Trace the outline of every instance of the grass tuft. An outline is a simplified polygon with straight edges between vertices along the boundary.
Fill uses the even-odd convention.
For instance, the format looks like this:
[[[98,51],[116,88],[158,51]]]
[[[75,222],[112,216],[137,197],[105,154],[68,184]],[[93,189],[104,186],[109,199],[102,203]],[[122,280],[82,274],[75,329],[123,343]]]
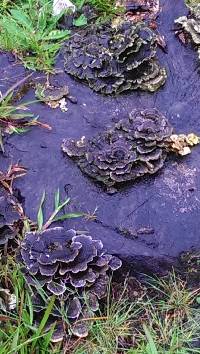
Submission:
[[[37,70],[51,71],[55,60],[56,55],[60,48],[62,42],[68,38],[70,32],[67,30],[57,30],[57,24],[61,16],[52,16],[52,1],[42,0],[29,0],[25,2],[21,1],[11,7],[8,11],[4,12],[0,15],[0,48],[4,50],[12,51],[23,63],[26,68]]]

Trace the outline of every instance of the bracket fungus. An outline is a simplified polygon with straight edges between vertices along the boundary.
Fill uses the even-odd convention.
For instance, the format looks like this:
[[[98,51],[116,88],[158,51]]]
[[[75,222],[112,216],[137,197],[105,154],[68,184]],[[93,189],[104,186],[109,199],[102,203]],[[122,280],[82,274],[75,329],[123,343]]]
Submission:
[[[163,114],[155,109],[147,109],[143,110],[135,109],[129,115],[128,119],[122,119],[109,130],[103,132],[90,140],[86,140],[84,136],[78,141],[71,139],[64,139],[62,146],[62,151],[70,157],[75,158],[80,169],[89,176],[98,181],[103,183],[108,189],[113,186],[122,182],[132,181],[147,174],[154,174],[163,167],[168,152],[173,152],[183,156],[190,152],[190,147],[199,143],[199,137],[193,134],[185,135],[172,135],[173,129]]]
[[[122,182],[130,181],[147,174],[155,174],[163,165],[167,155],[165,142],[172,135],[172,128],[164,116],[155,109],[140,110],[136,109],[129,114],[128,119],[122,119],[111,129],[104,132],[91,140],[82,139],[82,141],[76,141],[72,139],[65,139],[62,145],[62,149],[68,156],[76,158],[79,166],[84,173],[97,180],[104,183],[107,187],[111,187],[116,184]]]
[[[157,45],[157,37],[149,27],[142,23],[133,24],[130,20],[115,26],[108,24],[104,24],[98,27],[95,25],[75,33],[72,37],[66,44],[64,49],[65,67],[65,71],[76,78],[85,82],[95,91],[105,94],[118,94],[127,90],[134,90],[138,89],[153,92],[160,88],[165,82],[167,77],[166,70],[159,65],[156,59]]]
[[[200,4],[199,4],[195,6],[189,6],[190,11],[190,15],[186,16],[179,17],[179,18],[175,20],[175,23],[179,25],[190,37],[193,43],[197,48],[198,52],[198,56],[200,60]]]
[[[76,335],[85,336],[87,332],[87,327],[82,319],[84,311],[86,311],[85,298],[87,299],[90,309],[94,312],[98,310],[99,306],[99,300],[105,297],[109,279],[108,272],[113,271],[121,267],[121,261],[116,257],[105,253],[102,242],[84,234],[78,234],[73,230],[65,230],[60,227],[56,227],[40,232],[33,232],[27,233],[21,244],[20,252],[17,259],[23,264],[22,271],[28,284],[33,290],[36,310],[39,312],[45,309],[44,299],[41,298],[38,290],[41,287],[47,296],[55,295],[57,300],[56,307],[52,313],[52,317],[60,319],[59,304],[63,303],[64,309],[67,316],[72,325],[71,330]],[[77,326],[76,320],[80,321]],[[58,338],[58,332],[55,337]]]

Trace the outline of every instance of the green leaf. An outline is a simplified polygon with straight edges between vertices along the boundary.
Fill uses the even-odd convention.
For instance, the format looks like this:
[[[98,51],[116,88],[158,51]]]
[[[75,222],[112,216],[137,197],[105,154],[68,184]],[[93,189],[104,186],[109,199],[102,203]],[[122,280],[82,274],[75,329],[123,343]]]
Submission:
[[[16,330],[15,334],[13,338],[11,346],[11,350],[15,351],[16,346],[17,347],[19,336],[20,327],[19,326]]]
[[[60,204],[58,208],[59,210],[57,211],[59,211],[64,208],[64,206],[68,204],[70,202],[70,198],[67,198],[64,202]]]
[[[46,195],[45,191],[44,191],[41,199],[38,212],[37,217],[38,230],[41,231],[42,229],[43,224],[44,220],[43,215],[43,206],[45,199]]]
[[[25,309],[24,308],[22,312],[23,322],[27,323],[25,324],[28,325],[29,325],[30,321],[30,316],[27,310]]]
[[[31,298],[29,292],[28,294],[28,290],[26,293],[28,305],[29,313],[29,325],[31,325],[32,327],[33,323],[33,306]]]
[[[76,218],[81,217],[85,215],[84,213],[80,213],[76,212],[78,213],[69,213],[59,216],[55,218],[54,218],[52,222],[61,221],[72,218]]]
[[[65,30],[52,30],[47,36],[43,37],[43,40],[54,40],[63,39],[69,36],[70,32],[71,31]]]
[[[59,208],[60,200],[60,194],[59,187],[57,191],[55,194],[55,201],[54,205],[56,206],[54,206],[56,210],[57,209]]]
[[[73,22],[74,26],[79,27],[87,25],[87,19],[85,15],[83,14],[82,13],[79,17],[79,18],[73,20]]]
[[[54,305],[55,301],[55,296],[53,295],[50,300],[48,305],[46,309],[43,317],[40,323],[39,327],[37,331],[37,335],[40,335],[50,315]]]
[[[31,25],[31,20],[23,11],[15,9],[11,9],[10,12],[12,16],[12,18],[16,20],[18,24],[20,24],[25,27],[29,29],[29,30],[33,30],[32,23]]]
[[[47,42],[49,43],[44,44],[46,43],[43,43],[42,48],[44,54],[44,50],[46,52],[48,52],[48,54],[52,53],[56,53],[60,48],[61,44],[59,43],[51,43]]]
[[[49,352],[48,347],[51,341],[51,339],[55,329],[56,323],[54,323],[51,327],[50,331],[49,331],[45,337],[45,342],[43,343],[43,347],[44,353],[48,353]]]
[[[38,19],[38,28],[42,33],[45,29],[47,24],[47,17],[45,7],[44,7],[40,9]]]
[[[86,0],[76,0],[76,7],[80,10],[83,6],[85,4]]]

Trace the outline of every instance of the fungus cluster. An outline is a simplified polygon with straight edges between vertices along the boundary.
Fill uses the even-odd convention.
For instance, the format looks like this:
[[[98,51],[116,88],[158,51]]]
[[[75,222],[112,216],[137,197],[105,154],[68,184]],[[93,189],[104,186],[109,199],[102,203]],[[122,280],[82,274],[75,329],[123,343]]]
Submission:
[[[130,21],[127,21],[113,27],[109,24],[105,24],[98,27],[95,25],[75,33],[67,43],[64,50],[65,64],[65,71],[71,75],[87,83],[94,91],[106,94],[117,94],[126,90],[134,90],[139,89],[153,92],[160,88],[166,81],[166,70],[160,67],[156,59],[157,43],[157,38],[150,28],[146,27],[146,25],[141,23],[134,24]]]
[[[19,216],[17,212],[15,212],[14,208],[14,204],[15,202],[13,198],[7,194],[6,193],[4,189],[0,189],[0,246],[2,246],[6,244],[9,240],[14,238],[16,234],[13,224],[19,220]]]
[[[48,297],[54,295],[56,296],[56,305],[52,313],[51,322],[58,321],[54,335],[54,341],[61,340],[64,335],[63,329],[59,325],[59,321],[61,317],[61,303],[63,307],[62,309],[71,323],[71,330],[73,334],[84,337],[88,334],[87,321],[80,321],[84,318],[88,316],[88,311],[93,312],[97,311],[99,307],[99,300],[105,297],[109,280],[108,271],[118,269],[121,265],[121,261],[116,257],[105,253],[102,242],[84,234],[79,235],[73,230],[66,231],[62,228],[58,227],[41,232],[33,232],[27,233],[21,245],[20,253],[18,259],[23,265],[22,272],[23,272],[27,282],[33,290],[34,296],[35,311],[39,313],[44,311],[46,305],[44,299],[40,295],[41,288]]]
[[[90,140],[87,140],[83,137],[79,142],[72,139],[68,139],[64,140],[62,147],[63,152],[69,156],[75,158],[81,170],[91,177],[109,187],[121,182],[132,181],[146,174],[154,174],[163,166],[167,153],[168,140],[172,133],[172,128],[164,116],[155,109],[140,110],[136,109],[130,113],[129,118],[120,120],[112,129],[106,131]]]
[[[175,20],[175,23],[179,25],[190,37],[192,41],[197,48],[198,52],[198,56],[200,60],[200,4],[193,7],[192,5],[190,8],[190,14],[187,18],[187,16],[183,16]]]

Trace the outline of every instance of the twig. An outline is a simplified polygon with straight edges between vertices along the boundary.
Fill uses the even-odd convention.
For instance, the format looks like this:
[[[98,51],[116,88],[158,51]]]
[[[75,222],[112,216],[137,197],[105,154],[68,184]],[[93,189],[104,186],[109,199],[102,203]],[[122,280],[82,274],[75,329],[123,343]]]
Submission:
[[[91,321],[104,320],[108,320],[108,316],[102,316],[100,317],[95,317],[83,318],[79,320],[76,321],[76,323],[84,321]]]
[[[34,73],[31,73],[24,78],[18,81],[9,88],[0,98],[0,105],[8,95],[18,87],[21,85],[30,78],[33,74]]]

